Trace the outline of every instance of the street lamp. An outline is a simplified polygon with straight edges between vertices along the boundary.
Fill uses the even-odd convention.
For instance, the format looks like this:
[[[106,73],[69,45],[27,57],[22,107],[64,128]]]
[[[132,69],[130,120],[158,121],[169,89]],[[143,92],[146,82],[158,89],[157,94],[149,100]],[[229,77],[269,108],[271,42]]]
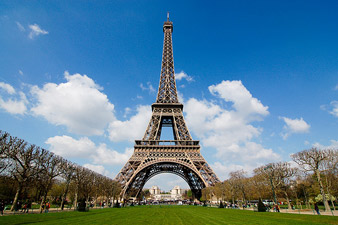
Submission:
[[[272,176],[273,175],[269,174],[268,173],[270,181],[273,194],[275,204],[278,204],[277,201],[274,188],[272,180]],[[272,165],[269,165],[265,167],[264,170],[265,171],[268,169],[272,168]]]

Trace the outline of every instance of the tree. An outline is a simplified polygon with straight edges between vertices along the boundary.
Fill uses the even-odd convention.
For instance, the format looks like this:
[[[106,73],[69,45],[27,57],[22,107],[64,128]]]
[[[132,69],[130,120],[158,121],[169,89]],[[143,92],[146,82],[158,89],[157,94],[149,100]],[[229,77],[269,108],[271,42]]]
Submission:
[[[240,195],[242,198],[242,202],[245,202],[246,200],[246,172],[243,170],[236,170],[238,171],[230,172],[229,175],[230,175],[230,179],[229,180],[233,187],[232,188],[234,191],[234,196],[237,191],[237,195]]]
[[[290,199],[289,194],[289,189],[292,185],[292,179],[295,175],[298,169],[291,167],[290,163],[284,162],[279,162],[277,163],[271,163],[261,167],[257,168],[257,172],[258,171],[265,175],[266,182],[270,182],[272,192],[273,192],[275,204],[277,203],[276,193],[274,192],[278,189],[281,190],[285,197],[288,205],[288,208],[291,209]]]
[[[187,192],[187,196],[189,200],[192,200],[193,198],[193,194],[190,188]]]
[[[248,188],[250,195],[251,199],[257,199],[270,198],[271,196],[271,189],[270,182],[266,180],[265,174],[257,168],[257,169],[254,170],[254,176],[250,178],[249,177],[248,184],[251,186]]]
[[[200,200],[204,202],[209,201],[211,201],[213,191],[213,187],[207,187],[203,189],[202,190],[202,195]]]
[[[111,188],[112,190],[112,198],[114,203],[115,199],[118,200],[119,197],[122,190],[121,184],[118,182],[114,180],[113,179]]]
[[[10,137],[5,150],[4,153],[9,160],[11,164],[10,163],[9,173],[15,180],[17,184],[17,190],[12,204],[11,211],[15,209],[20,194],[25,185],[34,179],[41,171],[40,166],[38,161],[40,154],[40,149],[34,145],[28,145],[28,143],[23,140],[11,137]]]
[[[290,199],[288,194],[289,190],[292,186],[293,182],[292,178],[296,175],[298,169],[291,167],[290,163],[284,162],[280,162],[278,163],[274,163],[274,167],[276,171],[277,169],[277,179],[279,180],[278,184],[278,188],[283,192],[286,199],[288,205],[288,209],[291,209]]]
[[[42,212],[42,207],[47,198],[48,191],[51,189],[52,185],[53,179],[58,176],[62,173],[62,168],[65,161],[60,157],[51,152],[49,152],[43,149],[42,148],[39,162],[41,167],[41,173],[39,174],[41,177],[40,182],[42,197],[40,207],[40,212]]]
[[[330,158],[333,154],[332,150],[322,150],[315,148],[311,148],[313,149],[306,150],[296,153],[291,156],[296,163],[305,171],[309,172],[313,172],[315,175],[320,188],[320,192],[323,197],[323,201],[325,208],[326,211],[329,211],[330,209],[327,199],[325,197],[325,192],[321,176],[321,174],[325,169],[324,170],[325,161],[330,160]]]
[[[334,199],[333,201],[334,197],[333,198],[332,193],[334,194],[338,194],[338,189],[337,191],[338,183],[338,152],[337,150],[334,150],[330,151],[328,159],[324,161],[323,166],[324,170],[323,172],[325,176],[326,189],[328,196],[326,199],[330,199],[333,208],[335,211]]]
[[[10,140],[10,136],[8,133],[0,131],[0,174],[1,174],[9,167],[10,163],[8,159],[7,149],[11,146],[8,146],[11,144]]]
[[[275,204],[277,204],[277,197],[275,191],[279,182],[278,176],[277,172],[274,167],[274,164],[270,163],[270,164],[265,165],[257,168],[254,170],[255,174],[259,174],[265,181],[266,184],[270,183],[274,201]]]
[[[312,177],[307,175],[306,173],[301,173],[301,171],[298,171],[297,175],[296,186],[296,194],[302,198],[303,198],[306,205],[307,209],[310,209],[309,196],[310,196],[311,186]]]
[[[93,194],[95,201],[94,199],[94,204],[96,207],[97,203],[98,197],[101,196],[101,202],[100,202],[102,206],[103,201],[103,197],[102,197],[104,194],[104,180],[103,182],[104,177],[102,176],[98,176],[96,177],[95,177],[93,181],[92,181],[94,185],[93,190],[94,191]]]
[[[138,194],[137,199],[139,202],[143,200],[144,199],[146,199],[150,197],[150,194],[149,189],[142,189],[144,190],[140,191],[139,196]]]
[[[74,178],[73,176],[74,184],[74,202],[73,200],[74,209],[78,208],[77,207],[78,199],[79,197],[80,187],[82,183],[82,179],[84,172],[84,168],[79,166],[76,166],[74,172]]]
[[[103,194],[105,196],[107,204],[108,202],[109,204],[113,193],[112,187],[113,183],[113,181],[109,178],[105,177],[101,175],[97,175],[100,176],[102,176],[102,180]]]
[[[224,201],[224,200],[226,196],[226,188],[224,183],[222,182],[218,182],[220,183],[216,183],[214,187],[214,194],[218,200],[223,201]]]
[[[65,184],[65,182],[63,182],[60,180],[55,180],[57,181],[53,182],[52,186],[48,193],[48,197],[49,195],[53,203],[59,204],[61,202]]]
[[[98,193],[103,196],[108,200],[112,196],[116,197],[121,191],[120,185],[111,179],[103,176],[83,167],[79,166],[67,161],[51,152],[29,144],[23,140],[11,136],[7,133],[0,130],[0,187],[10,186],[10,188],[7,187],[5,191],[0,190],[0,197],[3,198],[13,197],[13,202],[11,210],[14,210],[20,197],[28,198],[35,195],[35,200],[39,200],[42,195],[41,204],[46,200],[48,194],[50,194],[56,199],[60,197],[60,192],[62,188],[61,208],[63,208],[68,192],[73,192],[75,196],[70,198],[74,199],[74,206],[77,206],[78,198],[81,198],[82,202],[89,203],[89,199]],[[95,189],[97,183],[101,187],[99,192]],[[54,182],[60,185],[54,185],[53,191],[49,192],[53,186]]]
[[[70,183],[74,175],[75,167],[76,166],[72,163],[68,161],[66,161],[62,164],[61,171],[62,171],[61,175],[65,180],[66,183],[64,191],[62,196],[61,205],[61,210],[63,210],[66,199],[69,189]]]
[[[230,199],[232,200],[232,204],[235,204],[235,199],[237,191],[236,190],[235,184],[235,180],[230,178],[230,179],[227,180],[226,183],[229,188],[228,191],[229,189]]]

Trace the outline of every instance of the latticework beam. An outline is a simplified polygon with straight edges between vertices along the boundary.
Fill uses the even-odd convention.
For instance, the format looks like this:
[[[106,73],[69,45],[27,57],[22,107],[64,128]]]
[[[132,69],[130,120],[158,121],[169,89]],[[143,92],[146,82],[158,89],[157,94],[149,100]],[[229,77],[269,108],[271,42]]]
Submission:
[[[219,180],[200,153],[200,148],[199,141],[194,141],[191,136],[183,116],[183,106],[178,100],[175,79],[173,54],[172,45],[172,38],[173,24],[169,20],[164,23],[163,29],[164,33],[164,38],[162,64],[159,88],[156,102],[152,106],[152,115],[142,140],[136,140],[133,154],[126,164],[115,178],[121,184],[123,189],[121,195],[123,198],[131,193],[138,195],[147,181],[154,176],[163,173],[172,173],[181,177],[186,181],[197,199],[201,194],[202,188],[215,185]],[[173,132],[174,140],[161,140],[161,132],[163,126],[172,126]]]

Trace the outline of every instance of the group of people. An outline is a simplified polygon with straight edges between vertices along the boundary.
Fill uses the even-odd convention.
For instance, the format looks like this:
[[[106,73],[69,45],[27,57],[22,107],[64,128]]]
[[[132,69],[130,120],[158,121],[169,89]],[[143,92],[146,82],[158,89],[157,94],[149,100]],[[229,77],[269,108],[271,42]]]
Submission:
[[[25,203],[24,204],[22,208],[21,207],[21,212],[26,213],[30,212],[29,211],[30,208],[31,210],[31,202],[27,202]]]
[[[46,202],[43,204],[42,204],[40,213],[42,213],[44,211],[46,213],[48,213],[50,208],[50,203],[48,202],[50,201]]]
[[[19,211],[23,213],[28,213],[32,206],[32,205],[31,201],[27,201],[24,203],[20,202],[22,201],[17,201],[16,206],[14,208],[15,211]],[[0,206],[0,214],[3,215],[3,213],[6,208],[6,204],[3,199],[2,201],[1,199]]]
[[[32,208],[32,204],[31,201],[27,201],[24,203],[23,203],[20,201],[18,201],[15,208],[15,211],[19,211],[23,213],[28,213],[31,208]],[[48,213],[50,208],[50,204],[49,202],[45,202],[41,207],[41,209],[40,213],[44,212],[47,213]],[[6,207],[6,204],[3,199],[2,201],[1,199],[0,204],[0,215],[2,216]]]
[[[316,211],[317,215],[321,215],[320,214],[319,208],[317,203],[314,203],[314,210]],[[280,212],[280,207],[277,203],[275,206],[274,204],[273,210],[276,212]],[[291,207],[294,211],[294,207],[291,203]]]
[[[280,212],[280,207],[278,204],[274,205],[273,210],[273,211],[278,212]]]

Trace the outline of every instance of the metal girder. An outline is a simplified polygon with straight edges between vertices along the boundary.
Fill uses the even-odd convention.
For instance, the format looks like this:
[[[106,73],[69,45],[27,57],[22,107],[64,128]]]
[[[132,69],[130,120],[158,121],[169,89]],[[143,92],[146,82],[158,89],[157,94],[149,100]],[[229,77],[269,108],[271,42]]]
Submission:
[[[172,44],[172,33],[173,27],[172,22],[167,21],[164,25],[163,29],[164,33],[163,51],[161,73],[159,86],[157,98],[156,103],[178,103],[178,100],[176,87],[174,67],[173,51]]]
[[[178,100],[175,79],[173,54],[172,45],[172,36],[173,26],[169,20],[163,24],[164,38],[162,64],[160,80],[157,98],[156,102],[152,106],[152,115],[142,140],[135,140],[134,153],[115,178],[122,186],[122,190],[121,197],[123,198],[127,195],[132,192],[138,195],[147,181],[154,176],[163,173],[170,173],[175,174],[181,177],[186,181],[197,198],[201,195],[201,190],[205,187],[212,186],[220,181],[216,175],[200,153],[200,148],[199,141],[193,140],[186,125],[183,114],[183,106]],[[173,132],[174,140],[161,140],[161,135],[162,127],[172,126]]]
[[[153,109],[153,114],[151,118],[144,136],[143,140],[160,140],[161,132],[162,128],[164,124],[164,121],[170,120],[174,133],[174,136],[175,140],[192,140],[192,138],[184,120],[183,113],[181,109],[179,108],[169,108],[161,106],[154,106]]]
[[[215,185],[216,183],[220,181],[200,153],[200,146],[195,144],[189,145],[182,142],[178,142],[174,145],[160,145],[160,142],[151,145],[152,141],[139,141],[140,145],[135,145],[134,153],[125,166],[120,172],[116,178],[121,184],[123,189],[121,195],[123,196],[128,195],[128,192],[133,189],[141,190],[146,182],[152,177],[158,174],[165,173],[172,173],[178,175],[184,179],[188,184],[197,198],[202,188]]]

